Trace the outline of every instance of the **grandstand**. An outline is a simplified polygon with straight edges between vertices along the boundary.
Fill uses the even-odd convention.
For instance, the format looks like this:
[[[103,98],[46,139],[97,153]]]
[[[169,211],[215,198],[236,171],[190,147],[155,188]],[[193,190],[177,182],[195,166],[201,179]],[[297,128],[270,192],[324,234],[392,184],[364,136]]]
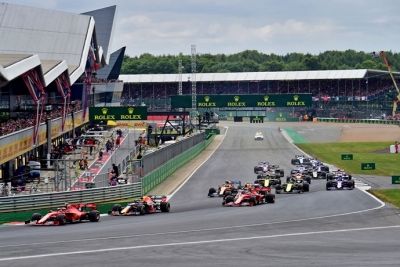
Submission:
[[[110,51],[117,10],[117,6],[112,6],[79,14],[0,3],[0,34],[3,40],[0,45],[0,183],[12,176],[14,171],[21,165],[25,165],[28,159],[38,160],[44,158],[49,154],[67,138],[72,136],[74,129],[79,133],[88,121],[87,109],[90,104],[94,105],[95,86],[101,87],[96,96],[106,94],[107,90],[116,95],[114,102],[119,102],[123,84],[113,81],[109,86],[109,80],[97,77],[97,73],[111,62]]]
[[[266,94],[311,93],[313,97],[313,108],[317,109],[318,116],[329,117],[333,116],[360,117],[380,116],[384,113],[391,114],[395,91],[389,72],[377,70],[360,69],[356,70],[306,71],[272,72],[214,73],[196,73],[196,82],[197,94]],[[121,99],[121,105],[148,105],[149,110],[170,110],[170,95],[177,95],[179,79],[178,74],[150,74],[148,75],[120,75],[119,79],[124,81],[124,87]],[[190,74],[182,74],[182,94],[191,94]],[[293,116],[298,115],[305,112],[299,109],[291,112]],[[394,73],[396,77],[399,73]]]

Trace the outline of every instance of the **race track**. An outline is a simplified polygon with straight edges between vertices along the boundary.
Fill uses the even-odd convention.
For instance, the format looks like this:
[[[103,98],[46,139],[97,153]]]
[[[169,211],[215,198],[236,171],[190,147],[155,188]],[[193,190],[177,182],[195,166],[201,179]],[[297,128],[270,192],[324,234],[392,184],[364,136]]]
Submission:
[[[290,159],[300,152],[278,131],[276,126],[260,125],[236,125],[232,124],[219,148],[214,153],[171,198],[171,212],[166,214],[155,214],[138,217],[102,217],[100,223],[86,223],[56,227],[6,226],[0,228],[0,266],[120,266],[172,266],[176,267],[215,266],[391,266],[399,266],[398,247],[398,237],[400,233],[400,220],[398,209],[383,204],[361,190],[345,191],[326,191],[324,180],[313,180],[309,192],[301,194],[288,194],[276,195],[276,204],[266,204],[253,207],[221,207],[222,198],[207,198],[208,189],[222,183],[228,179],[254,183],[253,167],[260,161],[268,161],[273,164],[279,164],[288,174],[291,168]],[[264,141],[254,141],[255,131],[263,131]]]

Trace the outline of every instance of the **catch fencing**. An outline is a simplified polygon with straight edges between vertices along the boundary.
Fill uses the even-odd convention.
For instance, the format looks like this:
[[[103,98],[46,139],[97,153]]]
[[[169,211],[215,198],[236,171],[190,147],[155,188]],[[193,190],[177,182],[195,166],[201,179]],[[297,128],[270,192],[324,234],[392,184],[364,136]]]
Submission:
[[[194,134],[190,137],[177,142],[166,147],[162,149],[156,150],[153,152],[142,157],[142,175],[144,176],[148,174],[170,160],[175,157],[183,153],[189,149],[201,143],[205,140],[205,131]]]
[[[207,147],[214,139],[215,135],[212,135],[208,140],[204,140],[190,149],[177,156],[159,167],[148,174],[142,178],[143,195],[147,194],[149,191],[162,182],[174,172],[185,164],[187,163],[195,157]]]

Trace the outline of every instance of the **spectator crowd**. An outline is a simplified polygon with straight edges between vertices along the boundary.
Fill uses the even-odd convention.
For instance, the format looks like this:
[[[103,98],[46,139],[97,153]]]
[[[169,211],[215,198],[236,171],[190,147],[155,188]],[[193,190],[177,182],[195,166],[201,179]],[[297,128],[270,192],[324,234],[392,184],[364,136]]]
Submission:
[[[18,116],[17,118],[6,121],[0,124],[0,136],[3,136],[35,125],[36,121],[33,112],[17,112]],[[53,105],[53,110],[46,115],[45,111],[41,119],[41,123],[45,121],[47,117],[51,117],[53,119],[57,118],[62,117],[62,105],[55,103],[48,103]],[[68,108],[67,114],[70,114],[72,111],[75,112],[82,110],[82,100],[75,100],[76,104],[73,108],[70,104]]]

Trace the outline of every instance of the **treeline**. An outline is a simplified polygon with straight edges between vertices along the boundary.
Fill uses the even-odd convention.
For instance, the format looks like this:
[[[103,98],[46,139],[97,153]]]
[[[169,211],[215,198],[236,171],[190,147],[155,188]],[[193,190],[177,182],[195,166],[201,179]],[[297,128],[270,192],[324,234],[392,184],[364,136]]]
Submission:
[[[196,58],[196,69],[198,73],[215,73],[238,72],[282,71],[332,70],[359,69],[365,69],[388,70],[382,58],[373,58],[370,53],[362,52],[358,52],[354,50],[340,51],[328,51],[315,55],[299,53],[292,53],[285,55],[267,54],[261,53],[255,50],[247,50],[242,52],[230,55],[220,54],[215,55],[209,54],[198,54]],[[136,57],[131,57],[125,54],[121,72],[123,74],[167,74],[178,73],[178,61],[182,60],[183,69],[181,73],[191,73],[191,59],[190,55],[168,55],[156,56],[146,53]],[[400,70],[400,53],[394,53],[390,51],[385,52],[393,71]]]

